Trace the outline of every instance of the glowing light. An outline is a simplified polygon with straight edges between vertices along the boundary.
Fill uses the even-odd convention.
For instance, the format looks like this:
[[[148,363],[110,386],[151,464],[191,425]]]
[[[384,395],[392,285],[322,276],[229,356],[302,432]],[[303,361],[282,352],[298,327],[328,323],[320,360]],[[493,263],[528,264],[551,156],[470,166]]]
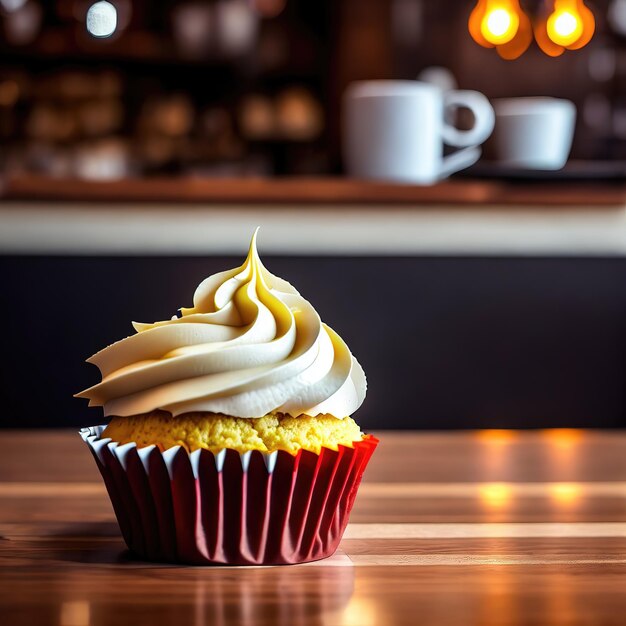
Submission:
[[[503,37],[510,29],[512,21],[510,14],[504,9],[498,9],[488,14],[484,23],[487,31],[487,35],[493,35],[495,37]]]
[[[484,504],[491,508],[500,508],[506,505],[510,500],[512,493],[511,487],[509,485],[501,483],[491,483],[491,484],[480,485],[479,491],[480,497]]]
[[[487,443],[497,445],[502,445],[507,444],[517,438],[517,433],[513,431],[504,429],[484,429],[476,432],[477,437]]]
[[[553,42],[559,45],[567,46],[573,43],[579,39],[582,33],[583,28],[582,21],[579,16],[569,11],[554,12],[547,20],[547,31],[548,35]]]
[[[568,12],[564,12],[558,15],[554,21],[554,29],[557,34],[563,37],[569,37],[575,32],[579,23],[575,16]]]
[[[90,6],[86,15],[86,27],[88,32],[93,36],[99,38],[103,38],[110,37],[115,31],[117,27],[117,11],[114,5],[105,0],[101,0]]]
[[[468,28],[473,39],[484,48],[497,47],[500,53],[500,47],[512,43],[507,49],[508,58],[515,58],[525,50],[530,42],[529,33],[531,32],[529,20],[519,5],[519,0],[479,0],[469,17]]]
[[[558,448],[565,449],[569,449],[579,443],[582,437],[582,433],[579,429],[567,428],[545,429],[543,433],[552,445]]]
[[[581,490],[580,486],[574,483],[556,483],[550,486],[550,492],[555,501],[561,504],[567,505],[575,503],[579,498],[581,494]]]
[[[540,48],[548,55],[557,56],[566,49],[575,50],[583,47],[590,41],[595,30],[595,19],[592,12],[585,5],[583,0],[554,0],[553,10],[549,15],[545,13],[538,21],[535,30],[535,37]]]
[[[506,60],[512,60],[523,54],[532,41],[533,33],[540,49],[549,56],[558,56],[566,50],[578,50],[590,42],[595,30],[595,18],[583,0],[553,0],[545,2],[545,7],[538,15],[533,28],[528,17],[521,8],[518,0],[479,0],[469,16],[468,29],[475,42],[486,48],[496,48],[499,55]]]
[[[503,7],[500,7],[486,12],[481,24],[481,33],[486,40],[495,45],[499,44],[503,44],[511,41],[517,32],[519,25],[519,16],[515,13]]]
[[[353,597],[348,605],[340,615],[338,623],[342,626],[374,626],[380,623],[377,613],[377,607],[367,599],[358,597]]]

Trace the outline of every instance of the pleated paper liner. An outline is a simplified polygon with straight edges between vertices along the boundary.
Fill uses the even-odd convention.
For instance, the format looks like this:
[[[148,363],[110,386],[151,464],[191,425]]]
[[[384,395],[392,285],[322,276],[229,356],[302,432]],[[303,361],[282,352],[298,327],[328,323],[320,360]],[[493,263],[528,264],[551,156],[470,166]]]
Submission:
[[[253,451],[242,453],[227,448],[215,454],[203,449],[190,453],[179,445],[162,452],[155,446],[137,448],[136,443],[120,444],[102,436],[104,425],[81,429],[80,434],[94,455],[114,508],[123,537],[130,550],[148,560],[203,565],[249,565],[294,564],[326,558],[335,552],[344,532],[364,470],[378,443],[376,438],[368,435],[351,447],[339,446],[337,451],[325,448],[318,454],[300,450],[295,456],[283,451],[268,453]]]

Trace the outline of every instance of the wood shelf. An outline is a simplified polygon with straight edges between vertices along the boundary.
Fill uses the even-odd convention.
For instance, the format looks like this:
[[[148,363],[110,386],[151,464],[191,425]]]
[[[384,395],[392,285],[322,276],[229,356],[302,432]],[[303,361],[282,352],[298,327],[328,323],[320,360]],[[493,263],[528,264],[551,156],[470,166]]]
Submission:
[[[510,183],[499,181],[452,180],[429,186],[421,186],[363,181],[341,178],[221,179],[179,178],[160,178],[130,179],[108,182],[61,179],[30,175],[10,178],[4,182],[0,190],[0,198],[10,200],[64,202],[84,201],[108,203],[121,202],[135,202],[197,204],[260,204],[286,205],[301,204],[398,205],[413,206],[426,205],[493,206],[520,205],[532,207],[553,207],[626,206],[626,183]]]

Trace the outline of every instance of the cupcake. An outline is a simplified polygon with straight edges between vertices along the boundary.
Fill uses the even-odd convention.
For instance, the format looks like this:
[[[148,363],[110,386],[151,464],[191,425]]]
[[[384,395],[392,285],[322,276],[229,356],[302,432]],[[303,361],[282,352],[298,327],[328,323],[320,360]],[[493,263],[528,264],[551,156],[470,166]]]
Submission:
[[[258,257],[255,232],[244,265],[206,278],[195,291],[192,308],[183,308],[172,319],[149,324],[133,323],[136,333],[101,350],[87,361],[99,367],[103,381],[76,395],[102,408],[109,425],[86,428],[80,433],[92,451],[107,488],[126,544],[145,559],[194,564],[289,564],[321,559],[334,553],[343,535],[363,472],[378,442],[373,436],[363,434],[351,415],[364,401],[366,385],[365,373],[340,336],[322,322],[314,307],[287,282],[269,272]]]

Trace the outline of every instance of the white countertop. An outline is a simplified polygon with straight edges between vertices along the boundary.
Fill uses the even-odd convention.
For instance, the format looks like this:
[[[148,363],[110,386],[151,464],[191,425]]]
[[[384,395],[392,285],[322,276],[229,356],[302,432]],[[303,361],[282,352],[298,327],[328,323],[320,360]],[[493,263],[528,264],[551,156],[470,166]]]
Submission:
[[[0,206],[0,254],[83,255],[239,255],[244,252],[254,227],[261,226],[258,245],[264,254],[289,255],[480,255],[560,256],[577,255],[601,256],[626,255],[626,206],[555,207],[428,205],[411,206],[377,205],[308,205],[272,207],[247,205],[118,204],[112,209],[101,203],[74,203],[5,201]]]

